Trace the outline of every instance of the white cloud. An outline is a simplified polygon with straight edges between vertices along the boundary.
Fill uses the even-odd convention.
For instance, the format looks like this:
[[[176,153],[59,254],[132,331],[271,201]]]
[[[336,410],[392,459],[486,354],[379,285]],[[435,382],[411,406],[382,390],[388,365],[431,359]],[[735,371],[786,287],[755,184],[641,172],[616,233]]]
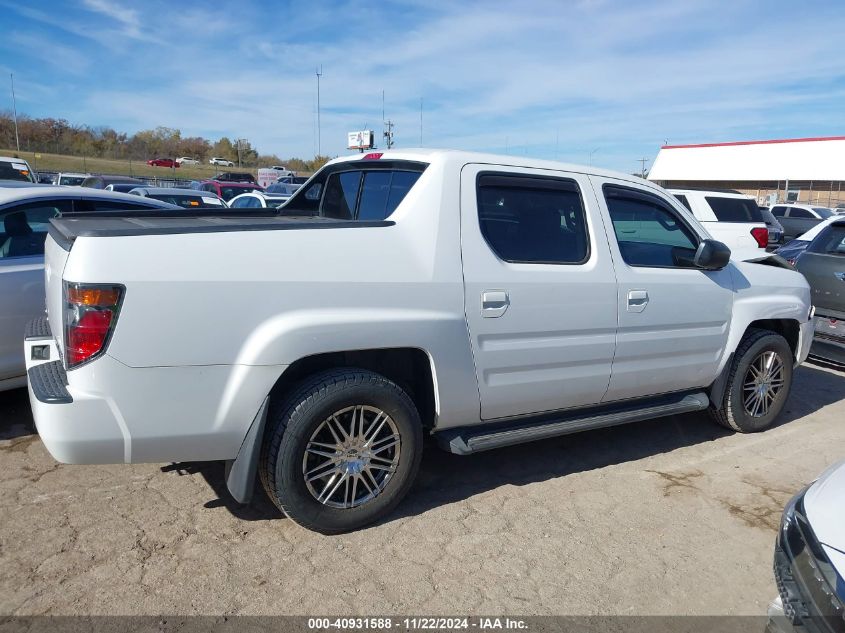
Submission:
[[[159,3],[145,7],[144,15],[155,15],[143,29],[137,11],[106,0],[86,0],[86,6],[139,38],[155,38],[162,47],[120,38],[111,81],[93,81],[73,113],[57,112],[76,121],[135,129],[164,125],[181,128],[185,134],[247,136],[261,151],[304,156],[314,152],[315,66],[323,65],[321,88],[323,152],[344,153],[345,131],[367,125],[381,131],[381,92],[385,89],[387,116],[395,121],[398,145],[409,146],[419,143],[419,98],[424,97],[424,143],[472,149],[509,151],[584,161],[596,146],[595,162],[631,171],[642,154],[652,156],[665,138],[677,142],[718,140],[789,134],[811,135],[842,127],[837,109],[820,107],[845,85],[845,50],[831,37],[794,37],[824,22],[829,33],[845,28],[845,15],[823,4],[780,21],[776,6],[765,13],[748,0],[714,3],[703,0],[634,3],[594,0],[575,2],[387,3],[374,7],[355,3],[299,5],[240,4],[237,11]]]

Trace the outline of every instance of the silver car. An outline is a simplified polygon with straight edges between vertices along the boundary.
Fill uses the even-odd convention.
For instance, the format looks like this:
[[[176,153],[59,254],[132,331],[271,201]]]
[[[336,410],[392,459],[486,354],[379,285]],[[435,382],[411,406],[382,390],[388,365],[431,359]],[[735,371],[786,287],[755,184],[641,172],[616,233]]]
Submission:
[[[26,187],[0,187],[0,302],[0,391],[26,385],[24,356],[20,340],[27,322],[44,313],[45,302],[44,277],[44,244],[51,218],[70,212],[96,212],[112,210],[138,210],[179,208],[159,201],[130,195],[85,188],[58,186],[30,186]]]

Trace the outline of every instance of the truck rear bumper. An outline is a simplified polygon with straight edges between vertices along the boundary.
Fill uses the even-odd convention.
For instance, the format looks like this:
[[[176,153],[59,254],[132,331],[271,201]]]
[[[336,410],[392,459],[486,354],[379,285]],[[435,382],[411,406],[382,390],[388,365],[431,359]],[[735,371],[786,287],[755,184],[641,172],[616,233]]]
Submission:
[[[54,339],[41,336],[25,339],[28,387],[35,425],[48,451],[60,462],[76,464],[221,460],[234,459],[252,422],[273,385],[285,367],[277,365],[257,366],[232,365],[132,368],[105,354],[91,363],[65,372]]]

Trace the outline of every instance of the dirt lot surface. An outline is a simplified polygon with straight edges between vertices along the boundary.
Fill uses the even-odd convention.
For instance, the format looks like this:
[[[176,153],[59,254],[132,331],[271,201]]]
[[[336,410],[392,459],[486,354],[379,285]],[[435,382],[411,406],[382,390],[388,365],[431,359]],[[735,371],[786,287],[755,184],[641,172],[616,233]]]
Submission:
[[[383,525],[333,538],[310,533],[284,519],[262,496],[251,508],[235,505],[224,491],[221,463],[162,465],[65,466],[55,463],[34,433],[25,391],[0,393],[0,614],[629,614],[762,614],[775,592],[771,569],[772,547],[781,509],[789,497],[833,462],[845,458],[845,374],[805,364],[798,372],[788,408],[777,427],[757,436],[728,433],[698,414],[645,422],[467,457],[452,456],[427,447],[418,483],[408,500]]]

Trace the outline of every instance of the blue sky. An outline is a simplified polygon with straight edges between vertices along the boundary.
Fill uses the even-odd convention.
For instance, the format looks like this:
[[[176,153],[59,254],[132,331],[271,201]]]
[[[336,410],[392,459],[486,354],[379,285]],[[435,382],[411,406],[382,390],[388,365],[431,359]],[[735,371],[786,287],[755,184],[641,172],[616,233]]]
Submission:
[[[74,123],[109,126],[129,132],[161,125],[180,128],[185,135],[244,137],[261,151],[288,157],[315,154],[316,66],[321,64],[322,153],[344,154],[347,131],[369,128],[381,132],[383,88],[387,118],[394,120],[397,147],[420,146],[420,98],[423,102],[422,144],[552,158],[600,165],[630,172],[637,169],[639,157],[653,158],[662,143],[687,143],[845,134],[845,4],[842,0],[670,1],[595,0],[455,2],[424,0],[368,2],[222,2],[95,0],[20,3],[0,0],[0,67],[4,78],[0,109],[10,108],[8,73],[15,73],[18,110],[34,116],[64,117]]]

